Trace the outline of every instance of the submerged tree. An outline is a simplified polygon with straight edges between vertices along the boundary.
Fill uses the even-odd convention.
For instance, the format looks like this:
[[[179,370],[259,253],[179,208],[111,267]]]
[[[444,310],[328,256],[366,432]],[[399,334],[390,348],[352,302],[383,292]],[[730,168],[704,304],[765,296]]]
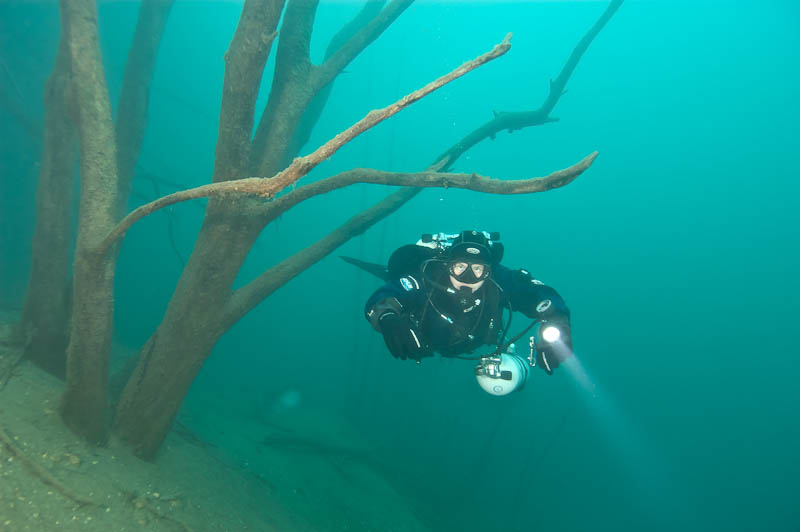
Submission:
[[[56,62],[45,92],[46,119],[31,277],[19,329],[28,339],[27,355],[39,365],[67,379],[61,412],[66,423],[89,440],[102,444],[111,429],[141,457],[152,457],[163,441],[195,376],[221,336],[239,319],[284,284],[341,245],[401,207],[425,187],[458,187],[495,194],[533,193],[566,185],[591,165],[596,154],[543,178],[503,180],[449,172],[458,158],[475,144],[504,130],[515,130],[555,121],[550,115],[583,53],[623,2],[613,0],[572,52],[540,108],[525,112],[503,112],[447,149],[420,173],[394,173],[359,168],[294,188],[295,183],[349,140],[439,87],[509,51],[508,38],[484,54],[386,108],[373,112],[306,157],[297,157],[322,112],[336,76],[410,6],[413,0],[366,1],[359,14],[333,37],[321,65],[310,62],[309,46],[318,0],[247,0],[227,54],[212,184],[168,196],[140,208],[123,218],[146,125],[148,93],[157,50],[173,0],[143,0],[127,63],[116,124],[113,120],[100,54],[95,0],[61,0],[61,35]],[[200,233],[160,325],[139,352],[112,416],[109,397],[108,370],[112,327],[114,267],[122,236],[132,223],[164,205],[199,197],[210,197]],[[355,183],[374,183],[404,187],[350,219],[324,237],[272,267],[247,284],[234,290],[233,282],[262,229],[303,200]],[[78,234],[70,279],[69,208],[75,157],[80,159],[81,190]],[[255,104],[267,58],[276,42],[275,71],[266,107],[256,125]]]

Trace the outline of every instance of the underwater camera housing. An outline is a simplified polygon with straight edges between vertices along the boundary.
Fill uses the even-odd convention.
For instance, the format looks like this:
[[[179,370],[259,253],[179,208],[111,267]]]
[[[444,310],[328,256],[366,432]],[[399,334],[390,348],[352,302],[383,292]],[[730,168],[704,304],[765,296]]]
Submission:
[[[475,369],[476,379],[483,390],[492,395],[498,396],[505,395],[523,388],[528,377],[529,365],[525,359],[514,354],[514,347],[512,343],[505,353],[486,356],[481,358]]]
[[[537,352],[544,350],[548,351],[560,343],[563,334],[559,327],[553,324],[537,319],[524,331],[512,339],[504,353],[500,354],[499,350],[481,357],[475,369],[475,374],[479,384],[484,391],[493,395],[506,395],[514,391],[522,390],[528,378],[529,368],[537,366]],[[529,354],[525,357],[516,355],[514,341],[518,340],[526,331],[538,323],[539,331],[529,337]],[[542,351],[542,367],[548,374],[552,372]]]

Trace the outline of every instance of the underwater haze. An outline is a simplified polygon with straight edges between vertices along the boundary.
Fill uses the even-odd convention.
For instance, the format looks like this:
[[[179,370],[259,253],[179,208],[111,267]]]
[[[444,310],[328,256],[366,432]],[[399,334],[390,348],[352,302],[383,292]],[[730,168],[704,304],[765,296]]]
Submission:
[[[559,121],[496,135],[464,153],[452,170],[508,180],[544,176],[598,151],[596,162],[570,185],[537,194],[493,195],[450,188],[431,188],[309,268],[248,313],[220,339],[189,392],[178,419],[193,432],[237,458],[239,467],[268,478],[272,467],[243,442],[244,419],[274,415],[306,420],[341,418],[373,449],[383,471],[430,529],[444,532],[509,530],[800,531],[800,399],[797,324],[800,314],[800,4],[793,0],[626,0],[591,44],[578,64],[552,114]],[[499,112],[536,110],[577,43],[609,5],[602,1],[416,1],[336,78],[325,110],[301,153],[309,153],[373,109],[384,107],[512,36],[509,53],[447,85],[347,144],[304,179],[311,182],[355,167],[414,172],[425,170],[438,155]],[[500,232],[509,268],[524,268],[558,290],[570,307],[575,358],[550,376],[534,367],[525,389],[500,398],[484,393],[475,381],[473,362],[436,357],[416,363],[394,359],[364,317],[364,302],[382,281],[340,260],[340,254],[383,265],[396,247],[418,241],[422,233],[457,233],[465,228]],[[150,92],[149,119],[129,209],[173,191],[211,182],[226,55],[243,3],[178,0],[171,9]],[[41,148],[43,85],[53,67],[60,26],[55,2],[0,3],[0,306],[21,309],[28,280]],[[129,354],[139,349],[159,325],[201,227],[206,202],[194,200],[149,217],[132,227],[122,245],[115,280],[115,339]],[[358,184],[304,202],[265,228],[239,273],[238,286],[312,243],[395,190],[381,185]],[[112,104],[117,101],[140,2],[105,2],[98,4],[102,53]],[[362,1],[321,1],[311,39],[311,59],[321,63],[329,39],[360,10]],[[260,89],[259,112],[267,102],[275,49]],[[357,522],[330,520],[325,530],[369,530]],[[522,331],[528,320],[518,314],[511,332]],[[288,502],[291,511],[304,512],[302,502]]]

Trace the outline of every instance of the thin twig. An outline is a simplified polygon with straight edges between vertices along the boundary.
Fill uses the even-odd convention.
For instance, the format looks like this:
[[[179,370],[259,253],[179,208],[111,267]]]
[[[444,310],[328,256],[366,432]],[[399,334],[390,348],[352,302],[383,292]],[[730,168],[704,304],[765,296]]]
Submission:
[[[40,465],[30,458],[20,449],[15,445],[12,439],[2,427],[0,427],[0,442],[6,450],[19,460],[37,477],[45,484],[50,486],[60,493],[80,506],[102,507],[103,506],[79,495],[74,492],[65,486],[49,472]]]
[[[119,492],[124,493],[128,502],[133,506],[135,510],[144,510],[158,519],[173,523],[185,532],[192,532],[192,530],[188,525],[181,521],[165,514],[156,508],[153,508],[152,499],[144,495],[140,495],[133,491],[127,488],[127,486],[115,481],[112,479],[111,483]],[[156,503],[168,504],[180,501],[182,494],[179,493],[171,497],[157,496]]]

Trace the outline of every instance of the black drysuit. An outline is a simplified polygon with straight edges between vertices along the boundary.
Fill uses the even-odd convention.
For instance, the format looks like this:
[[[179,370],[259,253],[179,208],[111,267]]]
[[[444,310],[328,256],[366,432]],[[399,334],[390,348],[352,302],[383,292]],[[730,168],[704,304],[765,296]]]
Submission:
[[[399,358],[410,358],[418,360],[437,352],[445,356],[456,356],[471,352],[483,345],[498,345],[504,332],[503,310],[520,312],[531,319],[538,319],[560,325],[571,354],[569,327],[569,311],[564,301],[555,289],[536,280],[525,270],[511,270],[499,264],[491,266],[491,275],[475,293],[466,287],[456,291],[451,285],[447,269],[443,262],[428,263],[424,274],[419,272],[389,281],[372,294],[366,303],[365,315],[375,329],[382,333],[392,354]],[[555,368],[560,360],[553,359],[545,369]]]

